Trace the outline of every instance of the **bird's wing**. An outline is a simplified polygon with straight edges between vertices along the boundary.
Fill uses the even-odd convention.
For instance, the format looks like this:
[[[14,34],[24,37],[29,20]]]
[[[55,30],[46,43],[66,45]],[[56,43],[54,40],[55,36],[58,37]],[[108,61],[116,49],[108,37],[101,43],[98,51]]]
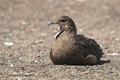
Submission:
[[[78,35],[77,38],[76,43],[77,41],[77,45],[79,45],[79,49],[81,49],[81,52],[85,58],[89,56],[90,55],[96,56],[98,60],[101,58],[103,53],[102,50],[95,40],[87,38],[82,35]]]
[[[102,53],[103,53],[100,47],[95,40],[91,39],[87,39],[83,41],[81,41],[81,43],[84,49],[83,50],[83,56],[86,57],[90,55],[92,55],[96,56],[97,59],[100,59],[102,57]]]

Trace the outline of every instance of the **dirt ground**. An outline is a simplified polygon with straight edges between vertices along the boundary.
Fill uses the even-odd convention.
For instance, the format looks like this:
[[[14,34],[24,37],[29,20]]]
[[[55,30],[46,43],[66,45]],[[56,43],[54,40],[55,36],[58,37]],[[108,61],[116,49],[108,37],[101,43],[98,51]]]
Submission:
[[[0,0],[0,79],[3,80],[116,80],[120,79],[120,0]],[[49,22],[53,21],[58,17],[62,15],[66,15],[69,16],[74,20],[77,27],[77,33],[80,34],[84,34],[84,36],[89,37],[95,39],[102,48],[105,54],[104,54],[102,58],[102,62],[99,64],[91,66],[89,65],[84,66],[78,65],[79,66],[69,65],[54,65],[51,61],[49,57],[49,54],[50,48],[55,39],[54,36],[57,31],[58,26],[51,26],[49,27],[47,26]],[[11,42],[11,45],[10,43],[8,44],[7,42]]]

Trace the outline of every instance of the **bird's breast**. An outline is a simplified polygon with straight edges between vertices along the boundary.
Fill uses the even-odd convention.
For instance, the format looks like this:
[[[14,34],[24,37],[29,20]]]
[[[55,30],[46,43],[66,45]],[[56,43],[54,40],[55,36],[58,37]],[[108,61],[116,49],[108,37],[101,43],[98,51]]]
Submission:
[[[57,40],[55,41],[52,47],[53,53],[52,53],[54,57],[62,58],[60,57],[64,58],[62,57],[67,57],[74,54],[73,50],[74,52],[73,48],[74,50],[74,46],[73,43],[74,45],[74,40],[73,40],[69,38],[63,38],[65,39]]]

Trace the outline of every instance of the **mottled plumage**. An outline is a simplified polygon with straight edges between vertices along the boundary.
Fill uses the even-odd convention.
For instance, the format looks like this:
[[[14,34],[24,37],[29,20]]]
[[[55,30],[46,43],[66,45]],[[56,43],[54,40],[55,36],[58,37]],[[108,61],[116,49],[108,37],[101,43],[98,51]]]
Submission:
[[[53,63],[56,64],[61,64],[78,65],[95,64],[99,61],[102,56],[103,53],[100,47],[96,42],[95,40],[87,38],[82,35],[77,35],[77,30],[73,20],[67,16],[61,16],[56,20],[58,21],[52,22],[48,25],[54,24],[58,24],[59,26],[58,32],[55,37],[56,38],[50,51],[50,57]]]

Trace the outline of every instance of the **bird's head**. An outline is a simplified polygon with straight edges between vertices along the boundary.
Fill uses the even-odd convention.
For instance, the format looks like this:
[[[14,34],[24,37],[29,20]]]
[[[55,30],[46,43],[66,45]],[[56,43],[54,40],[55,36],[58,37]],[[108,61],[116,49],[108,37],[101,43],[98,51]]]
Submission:
[[[70,17],[66,16],[60,16],[57,20],[48,24],[48,26],[49,26],[53,24],[58,24],[59,26],[57,34],[55,36],[56,40],[58,38],[61,33],[65,32],[67,35],[72,34],[72,35],[76,35],[76,27],[74,22]]]

